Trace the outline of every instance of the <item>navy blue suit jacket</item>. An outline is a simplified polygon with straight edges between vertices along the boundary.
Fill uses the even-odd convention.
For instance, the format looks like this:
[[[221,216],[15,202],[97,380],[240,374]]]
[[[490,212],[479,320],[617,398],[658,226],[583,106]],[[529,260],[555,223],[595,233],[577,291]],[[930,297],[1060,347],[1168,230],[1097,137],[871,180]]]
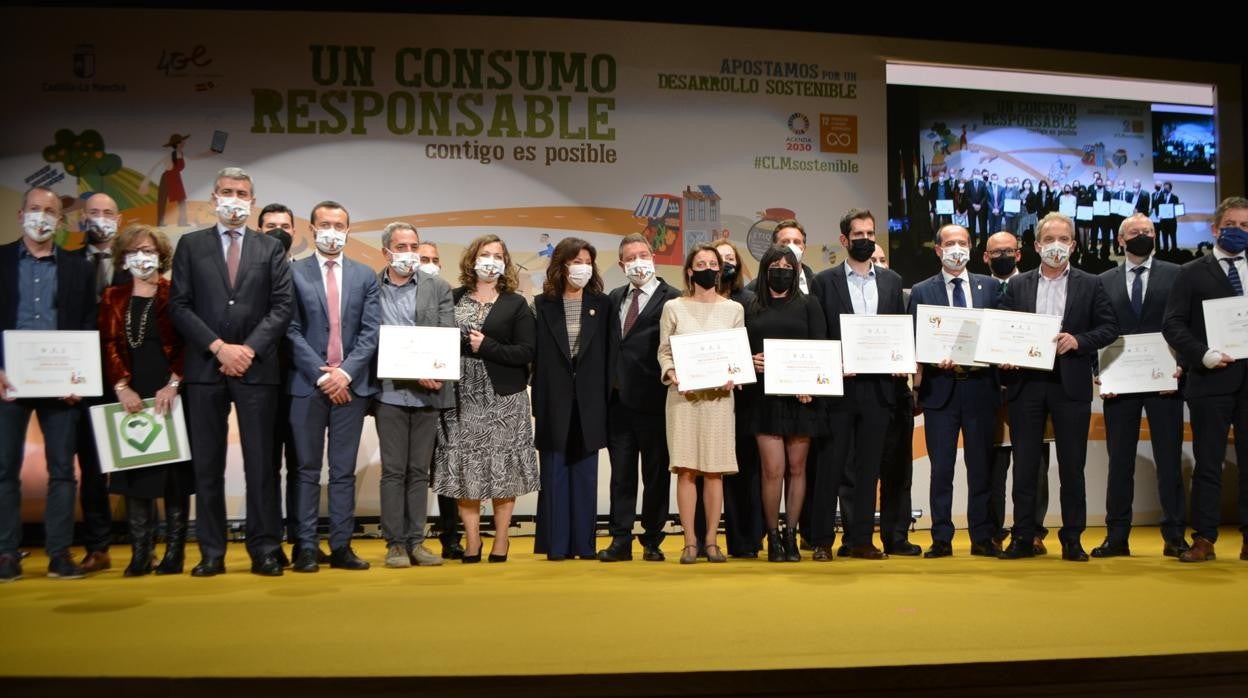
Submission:
[[[924,408],[939,409],[946,405],[953,392],[955,380],[953,370],[941,369],[934,365],[924,365],[922,369],[922,379],[919,385],[919,402]],[[914,286],[911,290],[909,308],[912,315],[916,315],[919,304],[949,306],[949,302],[942,273],[938,273]],[[981,309],[995,309],[998,302],[1000,283],[990,276],[968,273],[972,306]],[[994,374],[992,380],[996,381],[995,368],[985,368]]]
[[[369,267],[340,255],[342,284],[340,291],[340,327],[343,359],[339,367],[351,377],[351,391],[358,396],[372,396],[379,388],[372,373],[373,362],[377,349],[381,316],[377,276]],[[294,291],[294,313],[286,334],[291,350],[292,359],[288,382],[290,395],[304,397],[317,391],[316,382],[323,374],[320,368],[326,366],[329,331],[326,291],[317,256],[314,254],[291,263],[291,274]]]

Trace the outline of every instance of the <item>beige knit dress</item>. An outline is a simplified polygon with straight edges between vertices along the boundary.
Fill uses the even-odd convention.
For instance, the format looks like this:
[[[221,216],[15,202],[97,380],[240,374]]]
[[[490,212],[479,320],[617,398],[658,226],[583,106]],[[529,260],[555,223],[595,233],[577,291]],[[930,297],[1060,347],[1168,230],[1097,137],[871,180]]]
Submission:
[[[670,386],[666,404],[666,427],[671,470],[686,469],[709,473],[736,473],[734,398],[730,390],[703,390],[680,394],[675,386]],[[668,302],[664,307],[661,318],[658,356],[661,376],[674,367],[669,337],[674,335],[723,330],[744,326],[744,310],[739,303],[726,299],[711,303],[697,302],[685,296]]]

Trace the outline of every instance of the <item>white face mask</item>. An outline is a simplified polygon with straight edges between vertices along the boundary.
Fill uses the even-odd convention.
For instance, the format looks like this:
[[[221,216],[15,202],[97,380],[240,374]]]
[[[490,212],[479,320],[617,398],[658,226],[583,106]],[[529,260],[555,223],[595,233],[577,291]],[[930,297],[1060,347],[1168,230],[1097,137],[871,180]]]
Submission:
[[[418,265],[419,271],[436,276],[440,274],[440,267],[436,264],[428,263]]]
[[[1059,241],[1054,241],[1043,246],[1040,251],[1040,256],[1043,263],[1052,268],[1058,268],[1065,264],[1069,258],[1070,254],[1070,249],[1067,244]]]
[[[116,234],[118,225],[116,220],[105,217],[93,217],[85,220],[83,228],[92,242],[101,243],[110,241]]]
[[[798,263],[800,263],[803,255],[803,251],[801,247],[794,243],[789,243],[787,246],[794,254]]]
[[[943,266],[950,271],[961,271],[969,261],[970,253],[966,247],[959,245],[942,248],[942,252],[941,261]]]
[[[592,278],[593,274],[593,266],[589,264],[572,264],[568,266],[567,280],[576,288],[584,288]]]
[[[390,259],[389,263],[392,269],[400,276],[407,277],[413,274],[419,263],[419,256],[414,252],[390,252]]]
[[[652,259],[638,258],[625,264],[624,270],[627,277],[634,285],[639,287],[644,285],[652,279],[655,273],[655,266]]]
[[[244,200],[234,197],[218,197],[215,211],[220,219],[226,226],[236,226],[244,222],[250,214],[251,206],[250,201]]]
[[[26,212],[23,218],[23,233],[37,244],[47,241],[55,234],[57,219],[50,215],[38,211]]]
[[[485,280],[491,280],[496,279],[504,273],[505,269],[505,263],[492,257],[479,257],[476,262],[475,269],[478,279]]]
[[[124,260],[125,268],[134,276],[140,279],[147,279],[155,273],[158,267],[159,261],[159,256],[155,254],[143,252],[131,252],[126,254]]]
[[[347,238],[347,231],[341,231],[331,228],[316,229],[315,244],[318,250],[327,255],[334,255],[339,253],[345,245]]]

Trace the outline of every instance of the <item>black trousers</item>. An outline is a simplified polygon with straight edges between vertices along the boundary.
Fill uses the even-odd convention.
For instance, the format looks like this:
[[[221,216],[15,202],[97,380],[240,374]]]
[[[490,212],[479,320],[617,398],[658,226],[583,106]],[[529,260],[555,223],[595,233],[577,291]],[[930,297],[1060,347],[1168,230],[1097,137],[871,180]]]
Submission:
[[[1157,478],[1159,499],[1162,509],[1161,532],[1164,540],[1177,542],[1185,536],[1184,507],[1184,488],[1182,479],[1181,452],[1183,432],[1183,402],[1178,394],[1165,395],[1148,393],[1123,395],[1104,400],[1103,405],[1107,436],[1106,440],[1109,460],[1106,505],[1107,538],[1113,543],[1127,543],[1132,521],[1137,449],[1140,438],[1141,415],[1146,411]]]
[[[617,393],[613,395],[608,408],[608,453],[611,465],[610,486],[610,516],[609,531],[615,543],[630,544],[637,511],[639,460],[642,491],[641,523],[644,531],[640,538],[643,545],[660,545],[665,536],[664,527],[669,514],[670,473],[664,414],[644,414],[632,410],[620,403]]]

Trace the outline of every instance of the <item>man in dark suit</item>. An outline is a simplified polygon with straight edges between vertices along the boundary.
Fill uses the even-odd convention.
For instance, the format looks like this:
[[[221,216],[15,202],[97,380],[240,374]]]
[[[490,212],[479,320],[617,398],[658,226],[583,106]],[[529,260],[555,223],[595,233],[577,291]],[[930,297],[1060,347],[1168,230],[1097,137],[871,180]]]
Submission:
[[[246,479],[246,546],[252,561],[251,572],[266,576],[281,576],[282,567],[275,554],[280,546],[281,516],[272,462],[274,419],[280,382],[279,345],[292,315],[292,292],[289,265],[280,242],[245,226],[255,194],[249,175],[239,168],[229,167],[218,172],[212,196],[219,223],[182,236],[173,260],[170,312],[175,325],[186,341],[185,370],[186,395],[193,463],[197,482],[197,513],[196,530],[203,559],[192,571],[192,576],[207,577],[225,572],[226,523],[224,479],[230,405],[236,408]]]
[[[1113,242],[1113,237],[1116,232],[1111,223],[1109,214],[1096,215],[1094,211],[1092,223],[1093,229],[1092,240],[1085,252],[1090,256],[1095,256],[1102,253],[1107,254]],[[1095,208],[1098,202],[1110,205],[1112,210],[1112,193],[1105,185],[1104,180],[1096,179],[1090,193],[1091,205]]]
[[[27,428],[32,412],[37,416],[44,440],[48,487],[45,509],[45,530],[49,577],[67,579],[82,578],[86,571],[74,561],[70,553],[73,536],[75,489],[74,449],[77,425],[82,416],[77,394],[59,398],[21,398],[6,378],[4,349],[0,344],[0,583],[22,578],[19,549],[22,534],[21,513],[21,473]],[[0,247],[0,330],[96,330],[97,308],[90,267],[83,255],[59,250],[52,241],[63,212],[60,196],[47,188],[35,187],[25,192],[17,218],[24,234],[21,239]]]
[[[779,222],[772,233],[772,244],[789,247],[797,257],[803,271],[799,279],[799,287],[803,293],[818,296],[816,276],[812,269],[802,261],[807,242],[806,232],[801,223],[794,219],[786,219]],[[753,294],[758,292],[759,277],[747,283],[746,290]]]
[[[343,255],[350,232],[349,212],[335,201],[323,201],[314,206],[309,218],[316,252],[291,264],[291,277],[294,294],[294,313],[286,333],[292,354],[289,387],[291,398],[290,416],[299,468],[299,544],[291,569],[296,572],[319,571],[317,526],[321,492],[320,479],[328,431],[329,503],[331,568],[364,571],[371,565],[356,556],[350,545],[355,523],[355,464],[364,421],[377,387],[373,371],[381,319],[377,276],[370,268]]]
[[[429,489],[438,423],[444,410],[455,406],[455,392],[452,382],[431,379],[403,380],[383,378],[374,405],[382,467],[380,487],[381,529],[387,544],[386,567],[441,566],[443,557],[432,552],[425,544]],[[378,276],[382,325],[456,328],[450,285],[435,274],[422,271],[419,249],[423,247],[416,229],[406,222],[396,221],[384,227],[381,240],[383,253],[388,263]],[[441,504],[443,516],[447,514],[446,504]],[[456,509],[453,498],[448,508]]]
[[[854,493],[851,516],[845,531],[851,556],[866,559],[884,559],[888,556],[872,544],[876,492],[885,436],[897,400],[893,375],[861,375],[845,377],[843,398],[832,399],[831,436],[820,441],[817,459],[811,541],[815,548],[812,559],[830,562],[835,535],[836,504],[843,473],[848,466],[853,468]],[[840,220],[841,243],[848,250],[849,260],[816,275],[818,296],[827,317],[830,339],[840,340],[840,315],[845,314],[874,315],[905,313],[901,276],[889,270],[875,267],[870,261],[875,249],[875,220],[869,210],[851,209]]]
[[[978,170],[972,172],[972,178],[968,184],[969,190],[970,209],[967,211],[969,228],[972,245],[974,248],[990,234],[989,223],[989,214],[991,207],[991,201],[988,189],[988,174],[985,170],[981,176]]]
[[[1091,552],[1092,557],[1109,557],[1130,555],[1128,540],[1131,527],[1137,447],[1139,442],[1141,413],[1147,409],[1153,456],[1156,465],[1159,497],[1163,514],[1161,526],[1165,554],[1174,558],[1186,550],[1181,452],[1183,432],[1183,405],[1177,390],[1117,395],[1102,393],[1109,463],[1106,508],[1107,538]],[[1118,234],[1118,244],[1125,247],[1126,259],[1123,264],[1099,276],[1123,335],[1161,332],[1165,306],[1180,267],[1154,258],[1155,228],[1146,214],[1136,213],[1123,221]]]
[[[608,409],[608,449],[611,465],[610,545],[596,554],[601,562],[632,560],[632,534],[636,512],[639,456],[643,491],[641,512],[643,557],[648,561],[663,561],[665,557],[659,546],[664,538],[663,528],[669,513],[670,475],[665,423],[666,386],[662,385],[657,355],[659,340],[659,322],[664,304],[680,296],[680,292],[656,276],[651,245],[642,234],[635,234],[624,237],[619,246],[619,265],[630,283],[611,291],[609,376],[611,382]]]
[[[984,241],[990,232],[1004,229],[1004,200],[1006,196],[1006,189],[999,181],[997,173],[992,173],[988,180],[988,206],[989,212],[988,227],[982,230],[979,237],[980,241]]]
[[[87,574],[111,568],[111,559],[109,555],[112,521],[107,479],[101,472],[89,410],[91,406],[114,402],[113,396],[107,393],[103,396],[87,398],[78,403],[82,413],[78,421],[76,449],[81,476],[79,494],[83,515],[85,556],[82,565]],[[79,227],[85,238],[82,253],[91,266],[97,304],[105,288],[128,281],[131,275],[119,264],[115,264],[111,257],[111,243],[118,230],[121,218],[117,202],[106,193],[95,193],[84,200],[79,219]]]
[[[1159,249],[1170,251],[1177,250],[1177,220],[1175,216],[1168,208],[1164,214],[1161,209],[1162,205],[1174,205],[1180,203],[1179,197],[1173,193],[1173,186],[1171,182],[1164,182],[1152,199],[1153,213],[1159,221],[1157,225],[1159,236]]]
[[[1248,269],[1243,257],[1248,244],[1248,198],[1232,197],[1223,200],[1214,211],[1212,230],[1217,243],[1212,252],[1184,265],[1172,285],[1163,320],[1163,334],[1175,350],[1186,376],[1183,391],[1191,417],[1194,464],[1190,505],[1193,533],[1192,547],[1178,556],[1182,562],[1201,562],[1214,559],[1220,514],[1222,471],[1231,427],[1235,430],[1236,461],[1240,464],[1238,506],[1244,542],[1239,559],[1248,561],[1248,477],[1243,476],[1248,459],[1248,360],[1236,360],[1208,342],[1203,305],[1206,300],[1242,296]]]
[[[283,337],[280,343],[278,358],[281,368],[282,384],[279,390],[275,424],[276,433],[273,442],[273,460],[274,476],[280,488],[282,481],[282,467],[286,470],[284,499],[285,511],[283,522],[286,541],[296,547],[298,543],[298,504],[299,476],[293,434],[290,423],[290,397],[288,387],[288,378],[290,367],[290,349],[288,341]],[[293,241],[294,223],[293,211],[281,203],[270,203],[261,210],[258,219],[259,231],[282,243],[283,253],[289,258]],[[276,555],[283,567],[289,566],[289,559],[279,545]],[[329,555],[318,549],[318,562],[328,564]]]
[[[932,177],[932,184],[930,188],[930,203],[931,211],[938,229],[950,223],[952,219],[952,214],[936,214],[937,202],[942,201],[953,201],[956,186],[946,170],[939,175]]]
[[[997,530],[989,513],[991,482],[990,462],[996,409],[1000,398],[999,384],[993,368],[956,365],[950,358],[936,364],[920,364],[914,380],[919,402],[925,413],[925,438],[931,464],[930,500],[932,513],[932,544],[924,557],[936,558],[952,556],[954,475],[959,434],[962,438],[968,492],[967,517],[973,555],[995,557],[1000,551],[992,539]],[[988,309],[997,307],[999,283],[994,279],[965,271],[971,254],[968,232],[960,226],[948,225],[938,232],[940,244],[936,251],[944,270],[912,287],[909,304],[911,314],[917,314],[919,304],[942,306]]]
[[[1079,537],[1086,526],[1086,495],[1084,475],[1092,394],[1092,369],[1097,350],[1110,344],[1119,334],[1112,308],[1098,279],[1069,265],[1076,242],[1074,221],[1058,213],[1050,213],[1037,226],[1037,248],[1042,260],[1041,268],[1021,274],[1011,282],[1000,303],[1000,309],[1062,316],[1061,331],[1054,339],[1057,354],[1052,372],[1002,365],[1009,407],[1009,424],[1015,453],[1014,502],[1014,527],[1011,545],[999,555],[1003,560],[1034,556],[1036,480],[1046,416],[1052,415],[1061,484],[1060,494],[1063,525],[1059,533],[1065,561],[1088,561]]]

